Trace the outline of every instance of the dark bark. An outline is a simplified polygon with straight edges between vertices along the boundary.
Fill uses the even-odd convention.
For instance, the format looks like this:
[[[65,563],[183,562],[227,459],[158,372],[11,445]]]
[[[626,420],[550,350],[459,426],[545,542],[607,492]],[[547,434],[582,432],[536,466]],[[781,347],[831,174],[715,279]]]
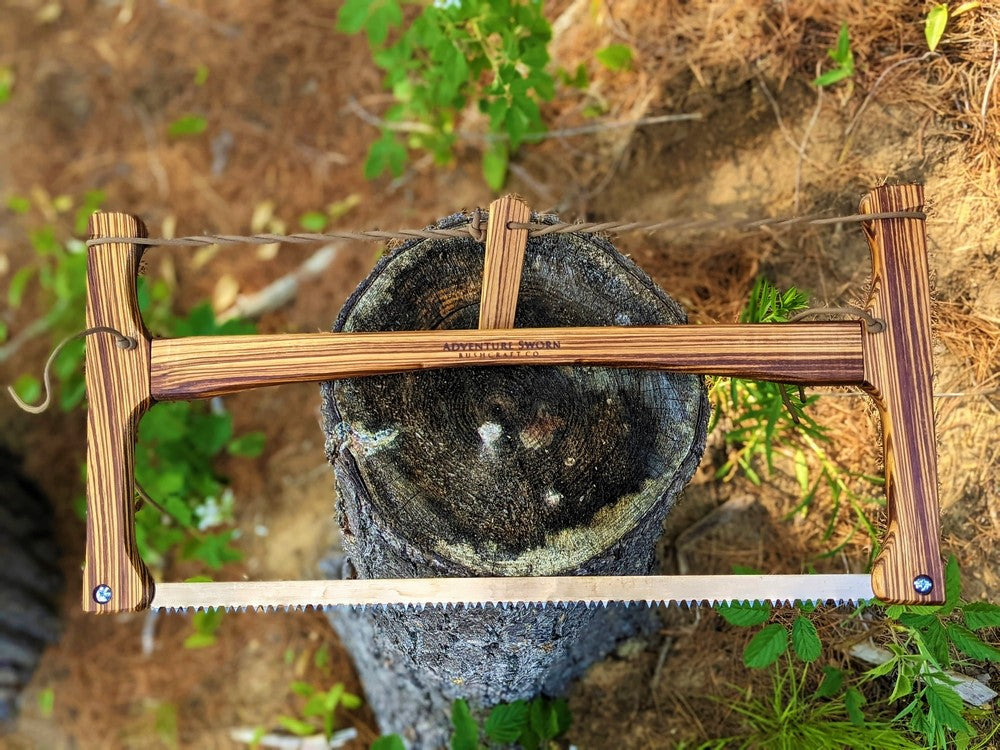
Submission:
[[[493,367],[443,370],[352,379],[322,385],[328,456],[334,464],[338,490],[337,512],[351,573],[363,578],[492,575],[641,574],[655,570],[654,548],[665,516],[696,467],[703,449],[708,408],[701,378],[646,371],[588,367]],[[543,609],[355,613],[336,617],[333,623],[354,655],[370,701],[384,731],[401,731],[418,747],[436,747],[446,735],[448,702],[459,695],[481,705],[564,691],[570,681],[620,641],[648,627],[653,615],[642,609]],[[529,240],[514,327],[590,325],[651,325],[684,322],[684,312],[643,273],[600,237],[561,234]],[[388,253],[343,308],[334,330],[355,331],[475,328],[477,321],[484,248],[471,239],[412,241]],[[442,221],[441,226],[466,224],[470,217],[459,214]]]

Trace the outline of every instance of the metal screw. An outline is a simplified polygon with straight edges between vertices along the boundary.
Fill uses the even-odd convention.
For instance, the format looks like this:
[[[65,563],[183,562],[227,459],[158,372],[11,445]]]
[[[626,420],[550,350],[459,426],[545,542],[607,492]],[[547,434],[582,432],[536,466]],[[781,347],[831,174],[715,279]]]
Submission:
[[[108,603],[112,600],[113,592],[110,586],[106,584],[101,584],[94,589],[93,594],[93,599],[98,603],[103,605]]]
[[[932,579],[926,575],[918,575],[913,582],[913,586],[916,592],[923,595],[929,594],[933,589],[934,585]]]

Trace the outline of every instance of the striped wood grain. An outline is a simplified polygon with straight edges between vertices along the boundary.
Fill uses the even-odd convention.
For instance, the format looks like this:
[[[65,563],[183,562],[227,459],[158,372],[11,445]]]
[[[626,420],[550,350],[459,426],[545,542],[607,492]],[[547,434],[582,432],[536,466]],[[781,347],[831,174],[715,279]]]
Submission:
[[[899,603],[936,604],[945,601],[945,585],[939,545],[936,450],[932,393],[932,372],[928,261],[923,220],[915,219],[883,219],[863,224],[871,251],[873,267],[869,312],[887,323],[885,332],[863,334],[865,379],[881,414],[888,516],[888,529],[872,572],[873,591],[880,599]],[[918,185],[878,187],[864,198],[859,209],[864,213],[921,210],[924,190]],[[923,596],[914,590],[914,579],[920,575],[930,576],[934,586],[930,593]]]
[[[151,388],[154,399],[169,400],[211,397],[263,386],[458,366],[587,364],[666,370],[811,384],[862,384],[864,376],[860,322],[829,322],[825,323],[709,325],[524,329],[489,331],[473,330],[198,337],[158,340],[152,342]]]
[[[516,196],[508,195],[491,202],[486,233],[486,242],[478,327],[482,329],[508,329],[513,328],[528,233],[528,229],[510,229],[507,225],[511,222],[530,222],[530,209],[526,202]]]
[[[137,551],[134,523],[134,449],[139,419],[150,403],[149,381],[150,359],[149,336],[141,320],[136,294],[136,282],[142,247],[121,243],[88,247],[86,326],[109,326],[138,341],[138,348],[127,350],[117,347],[115,337],[104,333],[89,336],[86,343],[87,437],[87,530],[82,599],[85,612],[120,612],[147,608],[153,596],[153,582]],[[98,212],[90,218],[90,237],[146,237],[146,229],[140,220],[127,214]],[[94,600],[94,590],[103,584],[111,587],[112,601],[103,605]]]

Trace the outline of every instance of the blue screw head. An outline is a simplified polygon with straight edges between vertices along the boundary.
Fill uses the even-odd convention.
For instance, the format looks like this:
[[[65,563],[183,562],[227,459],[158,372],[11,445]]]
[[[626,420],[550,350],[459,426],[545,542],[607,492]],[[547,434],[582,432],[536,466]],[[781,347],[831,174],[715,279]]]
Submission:
[[[913,582],[913,586],[916,592],[923,595],[929,594],[933,589],[934,585],[932,579],[926,575],[918,575]]]
[[[93,596],[94,601],[103,605],[109,603],[113,597],[113,592],[110,586],[106,584],[101,584],[94,589]]]

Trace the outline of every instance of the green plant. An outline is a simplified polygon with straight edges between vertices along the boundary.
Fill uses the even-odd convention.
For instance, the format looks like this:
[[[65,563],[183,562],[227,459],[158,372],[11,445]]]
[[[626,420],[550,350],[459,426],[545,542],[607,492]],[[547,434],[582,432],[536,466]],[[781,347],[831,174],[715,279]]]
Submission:
[[[771,477],[780,461],[782,471],[794,478],[799,490],[799,500],[787,517],[807,514],[821,490],[829,495],[831,508],[823,539],[832,539],[838,518],[846,506],[854,517],[852,531],[825,555],[833,555],[848,544],[858,530],[863,529],[873,543],[872,555],[877,553],[877,532],[868,512],[884,504],[880,489],[885,481],[880,477],[850,470],[840,465],[830,457],[824,446],[829,440],[826,429],[813,418],[808,410],[819,399],[815,395],[807,397],[800,391],[791,392],[782,384],[719,377],[712,382],[710,396],[714,406],[710,430],[725,420],[729,424],[723,437],[730,454],[716,472],[716,478],[728,481],[740,473],[757,486],[762,484],[762,475]],[[794,288],[782,292],[761,276],[756,280],[739,318],[740,323],[784,323],[808,306],[808,295]]]
[[[891,659],[867,673],[870,678],[896,673],[891,700],[908,701],[896,719],[908,718],[909,729],[921,735],[929,748],[946,748],[952,735],[960,743],[968,743],[976,734],[965,717],[961,698],[951,687],[953,681],[944,671],[955,666],[969,667],[971,662],[1000,662],[1000,649],[980,637],[981,633],[993,633],[995,642],[996,629],[1000,627],[1000,606],[986,602],[969,602],[962,599],[961,576],[956,558],[952,555],[946,567],[946,602],[938,606],[912,606],[892,605],[885,609],[891,640],[887,645],[894,655]]]
[[[164,567],[172,550],[179,550],[185,558],[197,560],[210,569],[217,569],[227,562],[239,560],[241,555],[232,545],[233,531],[227,527],[232,520],[234,497],[215,467],[216,459],[224,452],[234,456],[253,457],[260,455],[264,447],[263,433],[249,433],[234,437],[231,415],[204,401],[159,402],[144,415],[140,423],[135,454],[136,480],[157,504],[146,503],[136,514],[136,537],[141,556],[150,566]],[[235,320],[218,325],[209,305],[203,302],[182,319],[167,315],[162,321],[172,336],[229,335],[254,332],[254,324]]]
[[[168,124],[167,133],[169,137],[176,138],[197,135],[203,133],[207,128],[207,121],[205,117],[198,115],[193,115],[189,114],[180,117]]]
[[[376,739],[370,746],[370,750],[406,750],[405,745],[401,737],[395,733],[388,735],[384,735]]]
[[[337,709],[355,710],[363,704],[361,698],[351,693],[347,692],[343,683],[337,683],[326,691],[304,682],[298,681],[292,684],[291,690],[305,700],[298,716],[284,715],[279,718],[280,724],[291,733],[300,736],[312,736],[322,733],[325,738],[329,740],[337,727],[336,716]]]
[[[959,695],[950,687],[955,683],[946,671],[954,667],[977,668],[980,662],[1000,662],[1000,649],[983,636],[1000,630],[1000,605],[984,602],[969,602],[962,599],[960,569],[953,555],[946,566],[946,602],[938,606],[887,606],[881,613],[884,627],[878,637],[892,653],[892,658],[865,673],[859,683],[844,693],[845,708],[854,723],[864,721],[862,686],[878,678],[895,675],[894,687],[887,699],[889,705],[903,705],[891,722],[895,728],[921,737],[924,748],[947,748],[953,742],[966,747],[977,735]],[[808,664],[820,656],[822,646],[816,629],[805,616],[815,608],[807,606],[779,615],[786,620],[789,614],[795,619],[790,628],[782,622],[770,622],[774,614],[769,604],[736,604],[716,608],[728,623],[743,627],[763,626],[749,642],[744,652],[744,662],[748,667],[761,668],[770,666],[789,651],[789,634],[793,652]],[[843,673],[825,667],[826,676],[818,692],[820,698],[841,691]],[[879,614],[879,607],[870,607],[870,613]]]
[[[598,50],[595,54],[596,60],[603,66],[612,71],[620,71],[629,69],[631,67],[633,58],[632,50],[628,45],[620,44],[613,44]]]
[[[482,162],[483,173],[490,187],[499,190],[505,181],[509,157],[522,143],[545,131],[538,104],[554,96],[554,80],[546,70],[551,27],[542,13],[540,0],[443,0],[425,5],[419,15],[389,43],[390,30],[402,26],[403,16],[399,0],[347,0],[338,14],[338,29],[349,34],[366,32],[375,63],[385,71],[383,85],[393,93],[396,103],[384,113],[380,139],[372,144],[365,166],[365,175],[371,179],[387,171],[400,175],[407,159],[407,148],[428,150],[439,164],[451,162],[459,114],[471,101],[487,117],[489,134]]]
[[[930,52],[936,51],[950,19],[955,18],[969,11],[980,7],[981,2],[966,2],[961,4],[954,10],[950,11],[947,3],[936,4],[928,11],[925,21],[925,38]]]
[[[855,71],[855,63],[853,53],[850,47],[849,29],[846,23],[842,22],[835,47],[827,50],[827,55],[835,62],[835,67],[817,77],[812,83],[817,86],[822,87],[831,85],[852,76]]]
[[[809,675],[812,668],[807,664],[800,673],[794,664],[787,662],[783,665],[774,665],[771,674],[771,690],[756,698],[752,690],[741,691],[739,700],[725,702],[741,718],[746,730],[744,734],[718,739],[700,746],[704,748],[759,748],[769,750],[842,750],[846,748],[892,750],[917,750],[921,747],[913,742],[888,719],[866,719],[859,709],[865,698],[857,688],[842,689],[842,679],[830,678],[831,672],[826,672],[818,689],[811,689]],[[879,704],[880,713],[885,715],[888,707]]]
[[[231,416],[205,401],[156,404],[141,421],[135,455],[137,481],[156,503],[146,503],[136,512],[136,535],[141,556],[151,567],[162,568],[174,550],[213,569],[240,556],[231,545],[233,532],[226,527],[232,519],[233,497],[214,465],[223,452],[239,456],[258,456],[263,449],[263,434],[254,432],[234,437]],[[52,200],[41,212],[58,218],[29,232],[36,259],[15,273],[8,288],[8,301],[13,308],[20,307],[31,284],[36,281],[47,309],[35,328],[49,332],[54,342],[81,330],[85,324],[86,280],[86,245],[72,235],[86,233],[89,216],[104,203],[103,191],[88,191],[78,203],[65,195]],[[175,336],[253,333],[255,325],[237,320],[218,325],[208,304],[198,305],[185,316],[177,316],[170,310],[170,289],[163,281],[148,282],[140,277],[137,288],[138,303],[146,323],[154,333]],[[53,363],[53,375],[59,386],[58,404],[66,411],[82,405],[85,389],[83,370],[85,341],[75,340],[66,345]],[[33,402],[41,391],[36,377],[24,374],[15,384],[21,397]],[[20,209],[30,210],[30,202],[7,198]]]
[[[16,78],[13,69],[7,66],[0,66],[0,105],[5,104],[10,98]]]
[[[571,726],[571,716],[565,700],[538,697],[530,701],[519,700],[509,703],[500,704],[492,708],[481,730],[464,699],[456,699],[452,705],[452,725],[451,750],[479,750],[485,746],[480,739],[483,733],[490,742],[504,746],[517,745],[527,750],[546,750],[555,746],[554,740],[562,736]]]
[[[815,606],[811,604],[800,604],[791,626],[784,622],[770,622],[773,612],[770,604],[765,602],[752,604],[735,603],[717,606],[716,610],[728,623],[741,627],[764,626],[746,645],[743,656],[744,664],[752,668],[763,668],[771,665],[788,652],[790,646],[797,657],[807,663],[815,661],[821,654],[822,646],[817,630],[806,614],[815,611]]]

